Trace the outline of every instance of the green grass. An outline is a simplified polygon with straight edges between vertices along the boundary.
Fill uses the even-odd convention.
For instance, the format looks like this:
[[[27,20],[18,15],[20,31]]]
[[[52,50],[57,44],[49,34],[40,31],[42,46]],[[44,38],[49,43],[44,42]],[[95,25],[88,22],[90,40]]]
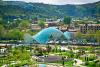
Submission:
[[[64,62],[65,67],[73,67],[73,60],[69,60],[67,61]],[[60,61],[58,62],[56,63],[62,65],[62,61]]]
[[[73,61],[66,61],[65,64],[65,66],[72,67],[73,67]]]

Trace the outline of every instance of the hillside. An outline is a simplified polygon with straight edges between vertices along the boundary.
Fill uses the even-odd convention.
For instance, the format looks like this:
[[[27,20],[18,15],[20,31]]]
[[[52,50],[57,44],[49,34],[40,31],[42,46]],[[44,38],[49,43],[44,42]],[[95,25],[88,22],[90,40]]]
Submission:
[[[6,1],[2,1],[1,3],[0,1],[0,15],[4,17],[7,16],[23,16],[21,17],[25,16],[29,17],[35,15],[33,16],[37,15],[36,16],[38,15],[40,17],[55,17],[55,16],[59,17],[63,17],[67,15],[69,16],[78,17],[86,17],[90,16],[91,17],[95,17],[100,16],[100,1],[95,3],[88,4],[78,5],[51,5],[39,3],[28,3],[17,1],[8,1],[10,2]]]

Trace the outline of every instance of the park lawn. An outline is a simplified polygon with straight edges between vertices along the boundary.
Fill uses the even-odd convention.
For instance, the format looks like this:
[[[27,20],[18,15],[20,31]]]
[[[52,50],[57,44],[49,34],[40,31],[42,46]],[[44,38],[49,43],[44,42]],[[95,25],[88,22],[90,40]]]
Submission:
[[[73,61],[66,61],[65,64],[65,66],[69,67],[73,67]]]
[[[73,60],[67,60],[69,61],[65,61],[64,64],[65,67],[73,67]],[[62,62],[63,61],[59,61],[59,62],[56,63],[62,65],[63,65]]]

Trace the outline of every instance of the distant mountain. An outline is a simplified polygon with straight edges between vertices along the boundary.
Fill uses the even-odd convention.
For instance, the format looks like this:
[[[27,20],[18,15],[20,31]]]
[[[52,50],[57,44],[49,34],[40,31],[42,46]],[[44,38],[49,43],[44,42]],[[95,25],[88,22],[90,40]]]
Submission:
[[[67,15],[69,16],[76,17],[89,17],[87,16],[94,17],[100,17],[100,1],[95,3],[86,4],[80,5],[53,5],[38,3],[29,3],[18,1],[3,1],[1,2],[0,0],[0,15],[3,16],[29,16],[27,17],[31,16],[35,15],[33,16],[46,17],[57,17],[55,16],[59,17],[63,17]]]

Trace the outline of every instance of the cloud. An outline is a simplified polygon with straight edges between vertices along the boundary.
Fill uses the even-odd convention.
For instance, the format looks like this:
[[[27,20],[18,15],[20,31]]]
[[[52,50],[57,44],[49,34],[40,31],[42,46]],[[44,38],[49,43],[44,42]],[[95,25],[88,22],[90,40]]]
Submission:
[[[15,1],[19,1],[32,2],[36,2],[48,4],[54,4],[58,5],[67,4],[82,4],[95,2],[100,1],[100,0],[12,0]],[[5,0],[8,1],[13,1],[11,0]]]

